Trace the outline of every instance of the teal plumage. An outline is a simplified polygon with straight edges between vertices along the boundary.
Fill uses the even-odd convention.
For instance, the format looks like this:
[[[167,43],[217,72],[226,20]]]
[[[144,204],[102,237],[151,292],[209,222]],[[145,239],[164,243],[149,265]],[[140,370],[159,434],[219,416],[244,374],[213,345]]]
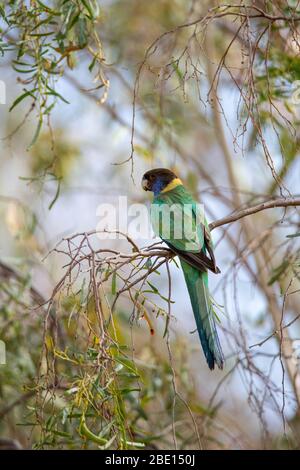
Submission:
[[[221,370],[223,368],[224,358],[218,336],[208,288],[208,277],[207,272],[201,273],[183,261],[180,262],[183,270],[189,294],[200,340],[209,368],[214,369],[215,362]]]
[[[198,332],[200,340],[209,368],[214,370],[215,362],[219,368],[223,368],[224,358],[217,332],[213,310],[208,287],[208,277],[207,268],[216,273],[220,272],[215,263],[212,243],[208,225],[201,210],[201,206],[198,205],[173,172],[163,169],[151,170],[144,175],[143,182],[144,189],[154,191],[154,197],[151,212],[153,228],[155,232],[179,257],[189,294]],[[169,225],[169,231],[165,228],[164,223]],[[185,226],[190,226],[189,230],[185,232]],[[169,217],[166,223],[166,216],[169,212]],[[163,215],[158,217],[160,211]],[[182,234],[178,238],[178,233]]]

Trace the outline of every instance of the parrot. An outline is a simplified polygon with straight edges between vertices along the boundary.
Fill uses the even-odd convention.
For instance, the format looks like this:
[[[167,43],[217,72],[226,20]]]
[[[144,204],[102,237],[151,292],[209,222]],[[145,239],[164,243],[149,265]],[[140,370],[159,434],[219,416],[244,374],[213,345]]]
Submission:
[[[217,331],[215,317],[209,292],[208,283],[208,269],[216,274],[220,273],[215,259],[212,240],[208,224],[205,218],[202,206],[195,201],[180,179],[173,171],[165,168],[158,168],[147,171],[142,178],[142,188],[153,193],[153,201],[151,205],[151,220],[154,233],[162,239],[173,253],[179,257],[193,311],[201,345],[209,368],[213,370],[216,364],[220,370],[224,368],[224,357]],[[190,231],[184,229],[189,223]]]

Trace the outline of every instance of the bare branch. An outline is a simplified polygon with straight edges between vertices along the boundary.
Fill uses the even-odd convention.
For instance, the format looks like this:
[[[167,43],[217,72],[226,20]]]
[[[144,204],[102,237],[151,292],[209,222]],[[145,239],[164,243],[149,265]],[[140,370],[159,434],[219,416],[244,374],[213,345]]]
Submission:
[[[245,217],[264,210],[279,207],[293,207],[300,206],[300,198],[280,198],[268,201],[267,201],[257,205],[249,207],[218,220],[209,224],[210,230],[212,230],[216,228],[236,221]]]

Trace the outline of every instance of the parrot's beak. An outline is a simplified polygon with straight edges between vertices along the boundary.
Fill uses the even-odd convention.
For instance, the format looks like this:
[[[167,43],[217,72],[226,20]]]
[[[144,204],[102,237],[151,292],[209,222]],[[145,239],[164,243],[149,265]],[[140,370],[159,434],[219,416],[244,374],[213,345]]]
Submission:
[[[149,191],[150,189],[148,183],[149,183],[147,179],[145,178],[143,178],[142,181],[142,187],[145,191]]]

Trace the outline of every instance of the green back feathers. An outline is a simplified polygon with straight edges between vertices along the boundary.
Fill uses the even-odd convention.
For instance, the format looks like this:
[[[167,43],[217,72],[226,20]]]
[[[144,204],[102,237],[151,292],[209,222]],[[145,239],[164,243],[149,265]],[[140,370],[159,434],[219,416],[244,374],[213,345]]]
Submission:
[[[195,202],[190,194],[186,190],[183,185],[179,185],[171,191],[165,193],[161,193],[154,198],[151,213],[153,228],[157,236],[170,243],[179,250],[191,252],[197,252],[201,250],[204,244],[204,236],[203,229],[204,215],[200,205]],[[197,218],[200,223],[197,224]]]

